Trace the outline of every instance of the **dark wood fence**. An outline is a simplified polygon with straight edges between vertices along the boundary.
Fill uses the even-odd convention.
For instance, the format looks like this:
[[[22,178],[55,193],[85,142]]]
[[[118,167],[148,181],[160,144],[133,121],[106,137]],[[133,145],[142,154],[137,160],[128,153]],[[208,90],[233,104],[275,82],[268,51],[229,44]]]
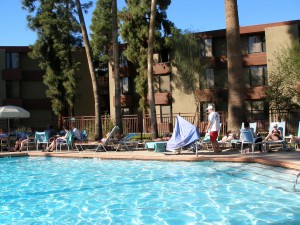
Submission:
[[[277,111],[271,110],[266,116],[266,113],[261,111],[256,111],[249,115],[247,115],[249,122],[257,122],[257,133],[264,133],[268,132],[269,126],[270,121],[286,121],[286,135],[293,134],[297,134],[300,117],[300,109],[296,110],[283,110]],[[123,127],[123,133],[151,133],[151,119],[149,115],[142,116],[138,115],[124,115],[122,119]],[[73,117],[63,117],[63,122],[66,124],[75,123],[75,125],[79,130],[85,129],[92,133],[94,128],[94,116],[75,116]],[[172,115],[157,115],[158,131],[160,135],[172,132],[175,122],[177,114]],[[207,115],[203,117],[206,121],[199,121],[199,115],[194,113],[188,113],[184,114],[178,114],[188,121],[198,127],[199,131],[203,134],[205,132],[207,124]],[[104,135],[110,131],[114,125],[114,123],[109,116],[102,116],[103,133]],[[227,125],[226,114],[223,112],[219,112],[221,119],[222,126],[221,133],[223,136],[227,130]]]

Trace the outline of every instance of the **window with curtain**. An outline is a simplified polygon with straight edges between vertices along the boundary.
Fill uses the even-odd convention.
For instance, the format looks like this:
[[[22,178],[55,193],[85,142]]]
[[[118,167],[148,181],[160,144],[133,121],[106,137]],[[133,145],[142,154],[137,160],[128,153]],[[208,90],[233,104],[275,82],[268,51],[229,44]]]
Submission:
[[[160,75],[159,78],[159,92],[162,93],[166,93],[171,92],[171,86],[170,75]]]
[[[213,44],[212,38],[205,38],[201,45],[201,50],[200,55],[203,56],[210,57],[212,56],[212,52]]]
[[[205,76],[205,83],[204,88],[208,88],[206,89],[213,88],[215,86],[214,81],[214,69],[206,69]]]
[[[6,69],[15,69],[19,68],[19,53],[17,53],[7,52],[6,55]]]
[[[267,67],[266,65],[261,65],[259,66],[251,66],[249,67],[250,73],[250,86],[253,87],[261,86],[265,86],[266,83]]]
[[[120,60],[119,61],[120,67],[127,67],[128,65],[128,61],[126,57],[125,57],[123,53],[121,53],[120,56]]]
[[[257,35],[253,36],[249,36],[248,41],[248,52],[251,53],[255,53],[264,52],[266,51],[265,36],[263,35]]]

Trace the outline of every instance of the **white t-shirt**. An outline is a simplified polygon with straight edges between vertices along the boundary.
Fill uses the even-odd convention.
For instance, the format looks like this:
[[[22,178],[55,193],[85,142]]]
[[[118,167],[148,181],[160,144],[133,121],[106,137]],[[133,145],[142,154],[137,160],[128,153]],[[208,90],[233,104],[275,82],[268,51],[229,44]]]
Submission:
[[[208,119],[208,120],[211,124],[210,129],[209,127],[209,132],[214,131],[219,131],[220,129],[220,115],[216,112],[213,111],[209,114]]]

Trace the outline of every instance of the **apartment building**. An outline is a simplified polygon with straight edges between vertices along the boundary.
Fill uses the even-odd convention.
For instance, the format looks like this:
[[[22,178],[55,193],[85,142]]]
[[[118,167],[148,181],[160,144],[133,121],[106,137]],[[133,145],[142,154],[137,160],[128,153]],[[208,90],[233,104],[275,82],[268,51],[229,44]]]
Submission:
[[[204,38],[205,48],[204,55],[209,62],[205,73],[205,77],[199,85],[199,89],[195,94],[191,93],[185,93],[180,87],[176,68],[170,66],[168,55],[166,52],[154,55],[154,60],[155,96],[156,111],[158,116],[165,114],[203,113],[208,104],[214,103],[217,110],[226,113],[228,104],[227,101],[227,84],[226,29],[221,30],[207,31],[198,34]],[[291,43],[293,39],[299,39],[299,30],[300,20],[290,21],[241,27],[240,34],[242,55],[243,73],[246,79],[247,87],[245,102],[247,111],[250,116],[260,119],[267,119],[268,109],[268,105],[265,100],[265,86],[268,82],[267,71],[272,69],[272,63],[274,59],[274,53],[284,47]],[[135,92],[134,87],[135,71],[122,55],[120,62],[121,70],[121,89],[122,91],[121,102],[124,114],[133,114],[137,113],[138,103],[138,97]],[[112,68],[111,67],[109,73],[110,97],[110,101],[113,102],[114,96],[114,80]],[[110,109],[111,115],[114,115],[114,104],[111,104]]]
[[[19,126],[28,124],[36,129],[44,129],[49,124],[57,125],[57,117],[52,113],[50,100],[46,96],[45,92],[47,87],[43,84],[43,78],[44,72],[40,69],[36,60],[31,59],[28,55],[30,50],[28,46],[0,46],[0,106],[5,105],[14,105],[22,107],[30,112],[30,119],[16,120],[11,120],[11,125],[15,128]],[[79,49],[74,56],[75,60],[81,62],[79,73],[78,71],[79,79],[77,94],[77,98],[74,107],[74,115],[79,116],[94,116],[94,100],[91,80],[85,52],[84,49]],[[98,82],[99,80],[101,99],[101,106],[103,111],[109,110],[108,83],[108,77],[99,77]],[[5,127],[6,121],[0,120],[0,127]]]

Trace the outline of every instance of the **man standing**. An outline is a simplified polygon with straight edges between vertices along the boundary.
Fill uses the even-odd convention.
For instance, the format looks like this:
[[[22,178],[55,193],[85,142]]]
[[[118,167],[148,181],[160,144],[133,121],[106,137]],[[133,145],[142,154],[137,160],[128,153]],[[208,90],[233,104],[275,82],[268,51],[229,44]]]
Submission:
[[[210,140],[212,144],[213,151],[216,153],[221,152],[217,140],[220,128],[220,115],[217,113],[212,105],[209,105],[207,109],[205,109],[209,112],[208,121],[207,133],[211,134],[210,135]]]

